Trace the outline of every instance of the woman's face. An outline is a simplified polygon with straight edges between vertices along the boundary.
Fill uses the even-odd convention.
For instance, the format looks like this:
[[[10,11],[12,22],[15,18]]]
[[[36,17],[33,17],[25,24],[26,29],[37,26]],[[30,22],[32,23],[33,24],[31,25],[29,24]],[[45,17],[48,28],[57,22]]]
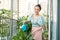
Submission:
[[[39,14],[40,10],[41,9],[37,6],[34,7],[34,12],[37,14]]]

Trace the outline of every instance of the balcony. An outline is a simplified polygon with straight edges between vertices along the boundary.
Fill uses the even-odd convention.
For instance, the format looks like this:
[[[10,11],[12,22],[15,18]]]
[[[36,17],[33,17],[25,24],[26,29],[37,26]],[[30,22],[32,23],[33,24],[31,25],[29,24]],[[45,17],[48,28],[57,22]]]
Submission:
[[[0,40],[10,40],[12,36],[16,35],[17,31],[17,21],[16,20],[7,18],[0,16]]]

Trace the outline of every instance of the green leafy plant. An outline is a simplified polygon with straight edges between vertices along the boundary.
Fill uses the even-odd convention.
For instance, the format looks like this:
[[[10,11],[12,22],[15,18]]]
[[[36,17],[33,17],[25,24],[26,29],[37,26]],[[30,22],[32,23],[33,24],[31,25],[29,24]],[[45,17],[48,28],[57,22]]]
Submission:
[[[8,36],[10,32],[8,31],[10,30],[9,27],[9,23],[8,19],[10,16],[10,10],[2,9],[0,9],[0,36]]]
[[[45,22],[45,26],[46,28],[42,34],[42,40],[48,40],[48,32],[49,28],[48,30],[49,26],[48,23],[49,19],[49,15],[45,14],[43,14],[44,18],[46,19]]]
[[[24,23],[20,21],[27,20],[28,16],[26,17],[23,16],[22,18],[20,17],[17,21],[17,26],[18,24],[17,29],[17,35],[13,36],[12,40],[32,40],[32,35],[30,34],[31,32],[32,23],[30,22],[26,22],[27,30],[25,32],[20,29],[20,26]]]
[[[42,34],[42,39],[44,40],[48,40],[48,30],[44,30],[44,32]]]
[[[0,9],[0,16],[7,18],[10,18],[10,10],[2,9]]]

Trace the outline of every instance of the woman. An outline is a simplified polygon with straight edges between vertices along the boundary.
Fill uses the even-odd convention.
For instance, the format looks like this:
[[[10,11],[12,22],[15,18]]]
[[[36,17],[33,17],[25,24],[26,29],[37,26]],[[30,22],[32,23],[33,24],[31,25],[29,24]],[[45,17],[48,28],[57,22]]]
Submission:
[[[38,13],[41,11],[41,6],[39,4],[35,6],[34,9],[34,14],[29,16],[28,19],[28,21],[31,21],[32,25],[32,35],[34,40],[42,40],[42,30],[44,23],[43,17]]]

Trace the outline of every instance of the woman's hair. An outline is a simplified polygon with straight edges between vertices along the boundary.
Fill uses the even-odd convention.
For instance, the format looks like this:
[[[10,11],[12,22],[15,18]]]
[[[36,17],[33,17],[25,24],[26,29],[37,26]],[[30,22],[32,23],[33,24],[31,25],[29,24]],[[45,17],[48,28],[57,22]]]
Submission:
[[[39,7],[40,11],[41,10],[41,6],[42,5],[38,4],[34,7]]]

